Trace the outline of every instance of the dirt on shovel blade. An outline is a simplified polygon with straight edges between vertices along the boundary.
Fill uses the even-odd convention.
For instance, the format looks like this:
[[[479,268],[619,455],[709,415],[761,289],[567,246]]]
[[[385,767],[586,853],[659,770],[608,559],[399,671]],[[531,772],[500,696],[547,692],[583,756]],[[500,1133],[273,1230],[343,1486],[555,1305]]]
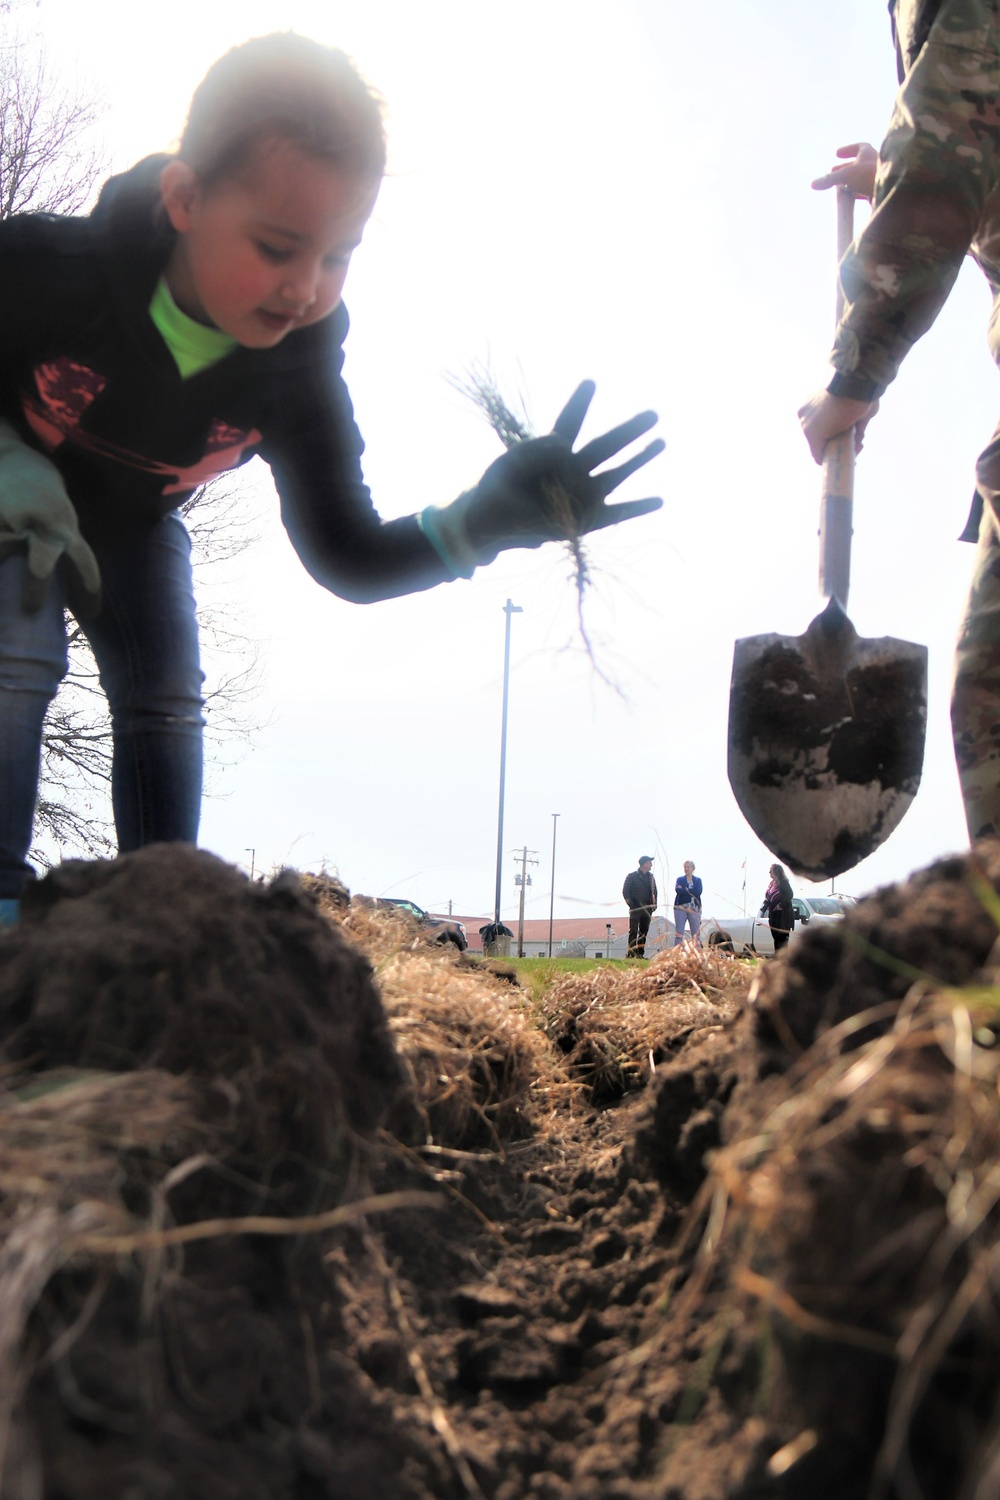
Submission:
[[[742,812],[768,849],[796,872],[816,880],[833,877],[853,867],[884,842],[912,802],[920,782],[926,719],[926,655],[921,649],[893,640],[856,640],[851,652],[852,664],[844,675],[814,670],[807,650],[777,634],[736,642],[729,724],[729,776]]]
[[[0,934],[0,1485],[4,1500],[878,1500],[993,1500],[1000,1491],[1000,1106],[1000,844],[992,842],[874,894],[838,923],[796,934],[782,956],[766,964],[683,947],[642,966],[599,964],[561,976],[539,999],[401,921],[392,924],[287,874],[262,887],[196,850],[161,849],[57,873],[41,883],[22,928]],[[314,1216],[415,1189],[436,1199],[317,1228]],[[220,1214],[254,1216],[253,1225],[196,1237]]]

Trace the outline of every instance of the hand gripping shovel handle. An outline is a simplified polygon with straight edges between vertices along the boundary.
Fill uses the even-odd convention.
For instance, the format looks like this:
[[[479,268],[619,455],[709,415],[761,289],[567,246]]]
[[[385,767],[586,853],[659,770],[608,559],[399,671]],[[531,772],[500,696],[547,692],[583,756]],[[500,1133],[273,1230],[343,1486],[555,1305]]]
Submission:
[[[819,534],[820,542],[819,587],[822,598],[835,598],[845,611],[849,594],[855,454],[854,428],[827,442],[824,450]],[[837,188],[837,240],[839,264],[853,240],[854,198],[848,190]],[[838,325],[843,309],[843,294],[838,275],[836,313]]]

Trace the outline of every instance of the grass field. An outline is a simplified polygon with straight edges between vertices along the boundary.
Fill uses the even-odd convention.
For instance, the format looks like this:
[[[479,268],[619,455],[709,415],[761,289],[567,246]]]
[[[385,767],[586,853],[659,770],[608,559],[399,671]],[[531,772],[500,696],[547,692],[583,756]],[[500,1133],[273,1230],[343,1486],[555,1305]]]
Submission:
[[[551,958],[511,958],[499,962],[508,963],[516,970],[519,980],[530,989],[532,997],[536,999],[542,996],[556,978],[567,973],[586,973],[597,967],[606,967],[621,970],[633,969],[643,964],[643,960],[633,959],[589,959],[580,957],[568,958],[555,956]]]

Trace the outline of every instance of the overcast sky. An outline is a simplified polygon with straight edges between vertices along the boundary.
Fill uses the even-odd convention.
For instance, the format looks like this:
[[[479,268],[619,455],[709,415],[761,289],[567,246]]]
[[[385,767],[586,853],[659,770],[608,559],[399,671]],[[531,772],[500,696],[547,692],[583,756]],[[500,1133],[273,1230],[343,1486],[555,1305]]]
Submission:
[[[548,915],[553,813],[559,813],[554,909],[564,917],[621,910],[620,883],[641,853],[654,854],[662,891],[692,858],[707,887],[706,912],[723,917],[737,912],[760,903],[770,857],[741,818],[726,780],[726,726],[733,639],[766,631],[800,634],[815,614],[819,477],[797,428],[796,406],[827,379],[835,274],[835,202],[808,187],[843,142],[882,138],[896,83],[886,9],[871,0],[717,0],[701,7],[677,0],[422,0],[274,0],[174,0],[167,11],[118,0],[43,0],[37,15],[55,65],[104,91],[106,137],[116,168],[176,141],[191,92],[215,56],[248,36],[289,26],[347,49],[387,101],[391,170],[344,294],[352,319],[345,370],[368,447],[365,472],[384,517],[447,501],[471,484],[499,450],[493,435],[447,383],[446,374],[488,356],[504,390],[524,392],[535,427],[544,431],[581,377],[597,380],[588,436],[650,405],[659,411],[667,453],[630,482],[628,494],[662,494],[664,511],[592,539],[586,620],[612,691],[581,652],[570,564],[560,547],[510,554],[472,579],[405,600],[358,608],[327,595],[305,575],[281,529],[266,468],[245,469],[245,506],[262,536],[227,584],[263,654],[262,729],[241,761],[218,774],[203,817],[203,844],[235,862],[335,869],[354,891],[406,895],[433,909],[473,915],[493,910],[505,599],[523,608],[513,620],[505,848],[539,852],[527,914]],[[883,848],[837,884],[857,896],[961,846],[965,837],[946,710],[952,646],[974,552],[955,540],[965,521],[976,455],[992,433],[1000,385],[984,344],[989,292],[970,263],[950,303],[883,402],[858,466],[851,617],[859,632],[927,643],[932,695],[923,787],[903,823]],[[513,857],[504,856],[504,913],[516,911]]]

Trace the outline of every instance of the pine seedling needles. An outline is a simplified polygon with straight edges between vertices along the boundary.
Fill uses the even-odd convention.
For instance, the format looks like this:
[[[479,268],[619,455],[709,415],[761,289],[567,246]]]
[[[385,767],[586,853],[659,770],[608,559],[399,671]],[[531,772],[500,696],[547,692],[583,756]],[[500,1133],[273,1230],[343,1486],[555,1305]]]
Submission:
[[[586,623],[584,605],[586,592],[593,584],[592,572],[570,498],[561,484],[545,482],[542,489],[554,526],[563,537],[572,563],[576,598],[577,630],[592,668],[601,681],[626,702],[627,697],[619,683],[615,681],[600,663]],[[520,412],[507,403],[489,366],[474,361],[467,366],[463,375],[447,375],[448,383],[479,410],[507,449],[535,436],[524,409],[524,397],[520,397]]]

